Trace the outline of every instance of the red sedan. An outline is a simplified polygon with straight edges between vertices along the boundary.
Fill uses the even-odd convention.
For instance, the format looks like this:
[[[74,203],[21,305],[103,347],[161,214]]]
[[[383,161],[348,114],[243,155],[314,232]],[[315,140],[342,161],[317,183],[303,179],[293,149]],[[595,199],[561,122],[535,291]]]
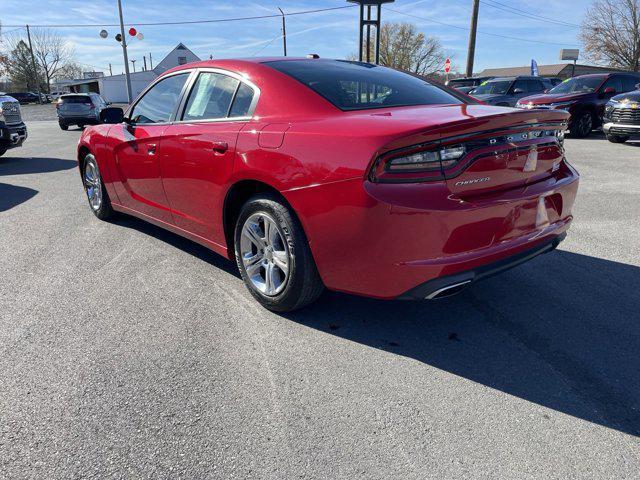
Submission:
[[[292,57],[248,60],[216,60],[181,66],[162,75],[134,101],[126,113],[113,107],[102,112],[102,124],[86,129],[78,145],[78,161],[89,203],[97,218],[108,219],[115,211],[137,216],[206,246],[236,262],[248,290],[263,306],[276,311],[292,311],[316,300],[324,288],[384,299],[430,299],[452,294],[471,283],[556,248],[570,225],[579,176],[564,158],[563,136],[569,114],[554,110],[518,110],[484,105],[445,87],[383,67],[348,61]]]

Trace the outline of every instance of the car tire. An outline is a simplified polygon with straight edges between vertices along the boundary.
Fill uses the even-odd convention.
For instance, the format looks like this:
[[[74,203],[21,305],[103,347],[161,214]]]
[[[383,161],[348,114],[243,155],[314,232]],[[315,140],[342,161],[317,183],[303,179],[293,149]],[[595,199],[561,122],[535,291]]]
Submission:
[[[584,138],[590,135],[594,125],[593,115],[590,112],[586,111],[581,113],[580,113],[572,123],[569,129],[572,137],[579,138]]]
[[[102,180],[98,164],[93,154],[89,154],[84,157],[82,172],[82,180],[86,195],[91,209],[98,219],[107,220],[113,217],[115,213],[111,205],[109,196]]]
[[[318,272],[305,234],[298,219],[282,200],[274,195],[264,194],[249,199],[242,208],[235,226],[234,239],[234,247],[236,262],[242,278],[253,297],[265,308],[278,312],[288,312],[299,309],[317,300],[324,290],[324,286]]]
[[[68,129],[68,125],[60,123],[59,125],[62,130],[67,131]]]
[[[616,143],[623,143],[630,139],[629,138],[628,136],[622,136],[607,134],[606,137],[609,142]]]

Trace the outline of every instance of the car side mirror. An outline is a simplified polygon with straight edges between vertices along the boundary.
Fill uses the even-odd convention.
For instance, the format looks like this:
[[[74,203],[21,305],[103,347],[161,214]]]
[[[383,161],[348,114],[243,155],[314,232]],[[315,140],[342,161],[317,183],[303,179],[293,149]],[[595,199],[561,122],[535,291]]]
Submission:
[[[514,94],[519,94],[524,93],[524,90],[520,88],[515,88],[513,91]]]
[[[100,113],[100,122],[107,124],[116,124],[124,122],[124,110],[119,107],[109,107],[104,109]]]
[[[605,94],[614,94],[616,93],[616,89],[613,87],[606,87],[604,91]]]

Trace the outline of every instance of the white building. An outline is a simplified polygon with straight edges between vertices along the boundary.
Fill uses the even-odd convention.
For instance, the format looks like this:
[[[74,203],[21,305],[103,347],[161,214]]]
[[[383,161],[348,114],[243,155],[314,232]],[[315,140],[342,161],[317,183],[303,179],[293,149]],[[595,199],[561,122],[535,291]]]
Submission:
[[[145,87],[161,74],[173,67],[201,60],[183,44],[181,42],[159,62],[153,69],[144,71],[131,72],[130,76],[133,98],[137,97]],[[83,79],[75,80],[66,86],[73,92],[80,93],[95,92],[100,94],[107,102],[118,103],[128,103],[125,75],[121,74],[119,75],[107,76],[97,78]]]

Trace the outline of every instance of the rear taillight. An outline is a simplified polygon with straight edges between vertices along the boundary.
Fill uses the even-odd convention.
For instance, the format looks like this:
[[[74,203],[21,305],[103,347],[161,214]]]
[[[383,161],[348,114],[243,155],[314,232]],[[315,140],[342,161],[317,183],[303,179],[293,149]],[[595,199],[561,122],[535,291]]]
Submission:
[[[458,174],[467,167],[469,162],[473,162],[473,156],[466,154],[488,148],[504,150],[532,143],[554,142],[562,147],[566,124],[561,124],[550,130],[548,126],[539,125],[538,129],[526,131],[516,131],[495,135],[488,132],[480,132],[466,138],[464,142],[457,141],[452,138],[442,140],[437,143],[418,145],[393,151],[382,155],[376,159],[369,173],[369,180],[378,183],[403,183],[424,182],[442,180]]]
[[[466,153],[465,145],[456,145],[443,148],[419,148],[394,153],[380,157],[371,172],[370,180],[376,182],[412,182],[444,179],[444,170],[453,167]]]

